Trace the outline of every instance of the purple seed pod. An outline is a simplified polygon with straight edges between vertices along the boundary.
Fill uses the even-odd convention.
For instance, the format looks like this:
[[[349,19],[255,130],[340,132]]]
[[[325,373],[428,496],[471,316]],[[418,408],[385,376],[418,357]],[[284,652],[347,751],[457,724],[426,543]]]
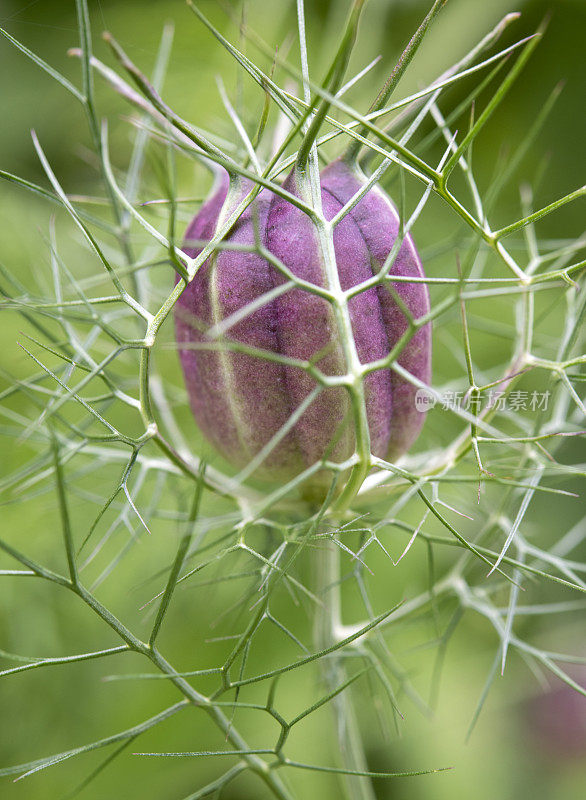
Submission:
[[[282,353],[312,361],[326,375],[344,375],[347,371],[332,307],[327,301],[301,289],[295,289],[277,299]],[[267,247],[295,276],[322,287],[327,287],[326,268],[322,261],[315,228],[308,216],[281,197],[275,197],[272,203],[267,230]],[[307,465],[315,462],[329,448],[328,457],[339,462],[354,452],[355,440],[348,392],[342,387],[324,389],[312,406],[295,430]],[[375,289],[360,294],[350,301],[349,307],[355,343],[359,357],[363,363],[385,357],[388,347]],[[334,248],[341,289],[346,290],[372,276],[369,253],[360,232],[352,219],[347,215],[336,227],[334,233]],[[381,457],[386,456],[392,407],[392,392],[390,371],[381,369],[365,378],[365,391],[372,452]],[[288,377],[289,393],[295,408],[315,386],[313,378],[299,370],[290,370]],[[327,220],[333,218],[343,205],[322,186],[322,210]],[[299,195],[293,171],[282,186],[294,195]],[[315,354],[324,352],[324,356],[316,361]],[[336,443],[331,447],[332,434],[336,435]]]
[[[290,412],[282,366],[244,353],[232,352],[222,347],[212,350],[205,331],[274,287],[272,269],[267,261],[255,253],[230,250],[223,250],[206,260],[179,300],[175,316],[177,341],[192,411],[200,428],[227,460],[238,466],[245,466],[286,422]],[[213,190],[211,196],[189,226],[186,239],[208,239],[212,237],[221,216],[226,217],[253,186],[243,181],[237,194],[228,194],[229,182],[226,174]],[[229,330],[229,339],[260,350],[279,352],[274,305],[268,303]],[[271,194],[263,191],[238,219],[227,238],[230,244],[248,246],[255,244],[255,225],[264,239]],[[283,462],[294,472],[303,466],[294,447],[293,437],[289,436],[263,463],[264,469],[281,473]],[[200,251],[188,249],[191,255]]]
[[[266,447],[252,477],[274,481],[286,481],[324,457],[340,463],[355,451],[355,434],[349,394],[343,386],[320,387],[314,376],[304,369],[229,348],[230,342],[312,364],[326,376],[342,376],[348,372],[333,309],[327,300],[303,288],[293,287],[241,319],[227,333],[228,347],[215,347],[206,336],[206,331],[287,280],[285,275],[257,253],[225,248],[207,260],[181,296],[176,309],[176,335],[192,411],[201,430],[228,461],[243,468]],[[264,189],[238,219],[224,241],[252,248],[258,241],[297,278],[322,288],[329,285],[315,226],[303,211],[284,198]],[[340,286],[344,291],[366,280],[381,269],[396,237],[399,225],[397,212],[381,191],[373,189],[335,226],[333,241]],[[387,368],[370,373],[363,381],[371,450],[378,457],[395,459],[415,440],[424,417],[414,406],[414,387]],[[407,321],[388,288],[380,284],[350,299],[349,312],[357,354],[362,364],[383,359],[407,329]],[[252,187],[244,180],[229,192],[228,176],[222,178],[187,230],[186,239],[210,239],[221,219],[225,219]],[[332,219],[361,186],[361,178],[342,161],[335,161],[322,172],[322,206],[325,219]],[[427,325],[408,342],[398,360],[413,375],[427,383],[430,369],[430,333]],[[429,310],[426,284],[400,283],[394,288],[415,319]],[[420,260],[411,239],[406,236],[390,274],[423,276]],[[294,170],[282,185],[291,195],[300,196]],[[332,478],[323,471],[312,479],[312,487],[320,492]],[[294,414],[294,424],[282,430]]]
[[[366,246],[375,273],[382,269],[399,233],[399,216],[395,207],[386,194],[375,185],[356,205],[349,214]],[[391,371],[393,407],[390,419],[390,432],[386,456],[393,461],[409,449],[419,434],[425,415],[417,409],[415,402],[416,387],[406,379]],[[431,324],[425,324],[406,342],[398,358],[398,364],[427,386],[431,378]],[[329,164],[321,174],[322,193],[326,192],[344,206],[364,185],[365,179],[355,167],[340,159]],[[387,341],[387,353],[393,348],[408,328],[408,322],[389,287],[381,284],[376,290]],[[394,292],[416,320],[429,313],[429,293],[426,283],[392,283]],[[420,259],[411,236],[406,234],[389,272],[390,276],[425,278]],[[345,256],[350,262],[347,271],[352,272],[352,250],[346,253],[336,251],[339,273],[343,273]],[[373,360],[372,354],[366,359],[360,355],[362,361]]]

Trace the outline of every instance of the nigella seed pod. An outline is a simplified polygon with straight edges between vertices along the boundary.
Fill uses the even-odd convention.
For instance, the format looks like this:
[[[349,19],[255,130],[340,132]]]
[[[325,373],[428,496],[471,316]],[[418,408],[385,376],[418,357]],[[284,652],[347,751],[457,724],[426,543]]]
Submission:
[[[287,355],[313,361],[325,375],[345,375],[347,370],[340,336],[331,305],[324,299],[302,289],[295,289],[277,299],[282,351]],[[271,206],[267,231],[267,247],[292,273],[310,283],[323,287],[328,285],[327,272],[313,223],[305,213],[282,197],[275,197]],[[296,428],[296,434],[307,465],[313,463],[327,451],[331,460],[340,461],[350,456],[355,449],[355,435],[348,392],[342,387],[324,389],[313,404],[306,418]],[[349,307],[356,349],[363,364],[384,357],[387,343],[375,293],[372,289],[350,300]],[[334,249],[341,288],[345,290],[372,276],[368,251],[353,220],[346,216],[334,230]],[[386,456],[386,445],[389,434],[392,403],[390,373],[381,370],[365,378],[365,391],[372,452],[382,457]],[[288,386],[293,407],[297,407],[315,386],[314,378],[301,371],[289,371]],[[322,209],[326,219],[331,219],[343,206],[322,186]],[[299,195],[294,170],[282,184],[291,194]],[[316,353],[325,353],[323,357],[316,360]],[[332,445],[333,431],[338,436]]]
[[[374,274],[382,269],[399,234],[400,221],[397,210],[386,194],[374,185],[348,214],[357,227],[369,253]],[[424,317],[430,310],[428,289],[426,283],[392,282],[392,293],[387,284],[379,286],[376,290],[390,352],[408,329],[408,321],[396,300],[397,295],[414,320]],[[425,415],[417,409],[415,401],[417,387],[392,369],[391,376],[393,403],[387,457],[393,461],[409,449],[419,434]],[[366,180],[356,167],[339,158],[329,164],[321,173],[322,192],[327,192],[343,206],[363,187]],[[431,324],[422,326],[403,346],[398,357],[398,364],[424,384],[429,384],[431,377]],[[389,276],[424,279],[425,274],[411,235],[406,234],[389,271]],[[342,272],[344,255],[337,252],[338,269]]]
[[[200,428],[227,460],[238,466],[245,466],[287,421],[289,410],[282,366],[270,361],[222,347],[213,348],[205,332],[274,287],[272,269],[267,261],[255,253],[226,249],[207,259],[180,298],[175,316],[177,341],[192,411]],[[187,239],[208,239],[212,237],[219,222],[227,217],[253,186],[248,182],[242,181],[229,192],[228,177],[220,179],[210,198],[188,228]],[[228,339],[261,351],[279,352],[274,305],[267,303],[230,329]],[[232,245],[252,246],[256,239],[256,230],[265,231],[271,199],[270,193],[264,191],[240,216],[226,239]],[[302,469],[302,464],[292,445],[291,437],[287,437],[276,451],[268,456],[257,475],[262,477],[267,468],[282,477],[282,463]]]
[[[288,280],[285,275],[257,252],[234,249],[239,245],[252,248],[259,242],[295,277],[317,287],[328,288],[330,277],[314,223],[304,211],[286,198],[263,189],[235,223],[225,240],[231,245],[208,259],[182,294],[176,310],[176,335],[192,411],[201,430],[228,461],[241,468],[253,462],[252,477],[284,481],[324,458],[338,463],[350,457],[357,446],[349,392],[342,386],[321,386],[308,370],[262,357],[263,352],[311,363],[325,376],[342,376],[347,373],[346,352],[331,303],[303,287],[290,288],[229,327],[223,347],[214,346],[205,332]],[[399,231],[397,210],[380,190],[371,189],[334,228],[333,241],[337,275],[343,291],[370,279],[382,268]],[[371,452],[380,457],[395,459],[412,444],[421,426],[423,415],[414,407],[414,386],[387,367],[366,375],[363,383]],[[348,306],[355,350],[362,364],[386,358],[409,324],[385,282],[351,297]],[[187,230],[186,239],[209,239],[253,186],[244,180],[229,187],[228,177],[223,176]],[[322,212],[330,221],[361,186],[363,178],[343,161],[334,161],[321,175]],[[427,325],[406,343],[398,362],[414,376],[427,384],[430,370],[430,333]],[[394,289],[415,319],[430,309],[426,284],[398,283]],[[423,271],[411,238],[406,236],[389,274],[422,278]],[[313,497],[324,491],[332,477],[323,471],[312,477]],[[283,182],[283,190],[301,198],[295,169]],[[255,352],[242,352],[243,346]]]

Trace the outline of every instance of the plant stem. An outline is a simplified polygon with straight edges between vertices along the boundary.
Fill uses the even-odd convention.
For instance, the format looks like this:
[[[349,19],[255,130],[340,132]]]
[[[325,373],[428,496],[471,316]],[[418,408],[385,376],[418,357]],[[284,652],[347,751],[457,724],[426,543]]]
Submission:
[[[157,666],[163,674],[167,675],[179,691],[196,706],[202,707],[225,735],[227,740],[238,751],[245,752],[250,749],[248,744],[235,728],[232,721],[216,706],[209,699],[193,688],[189,682],[179,675],[160,653],[154,649],[147,654],[153,664]],[[250,770],[260,778],[278,800],[294,800],[287,788],[266,762],[253,753],[240,756]]]
[[[340,549],[334,541],[326,540],[322,549],[317,552],[315,590],[322,603],[317,610],[314,631],[315,647],[316,651],[331,647],[339,638],[338,634],[341,624],[340,567]],[[361,772],[368,771],[364,747],[354,707],[348,690],[338,693],[333,702],[336,717],[335,721],[342,764],[345,769]],[[322,672],[322,677],[329,691],[335,691],[347,679],[340,655],[337,651],[329,656],[319,661]],[[370,777],[348,775],[345,779],[347,797],[352,800],[376,800]]]
[[[294,800],[285,785],[264,760],[254,753],[249,753],[250,748],[228,717],[204,695],[198,691],[183,677],[179,674],[154,646],[142,642],[125,626],[82,585],[70,583],[67,587],[76,594],[111,628],[121,637],[131,650],[146,657],[164,674],[183,696],[195,706],[202,708],[225,735],[227,740],[238,751],[242,752],[241,759],[246,766],[263,781],[278,800]]]

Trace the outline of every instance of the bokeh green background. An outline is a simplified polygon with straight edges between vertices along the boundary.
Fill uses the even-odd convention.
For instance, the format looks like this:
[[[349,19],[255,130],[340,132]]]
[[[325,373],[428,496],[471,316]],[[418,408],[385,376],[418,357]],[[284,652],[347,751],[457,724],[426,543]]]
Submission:
[[[453,765],[452,772],[376,784],[381,798],[413,800],[471,797],[478,799],[524,797],[574,799],[586,793],[586,757],[558,758],[536,739],[525,714],[527,701],[540,690],[528,669],[512,657],[503,679],[497,678],[477,728],[467,744],[464,738],[497,646],[496,638],[483,621],[472,619],[450,642],[436,712],[430,720],[408,705],[400,739],[392,732],[388,742],[366,737],[371,768],[397,771]],[[484,133],[475,151],[475,165],[481,186],[489,180],[500,148],[518,145],[556,82],[567,81],[563,94],[517,178],[530,180],[546,157],[547,161],[536,195],[536,207],[574,189],[581,182],[585,125],[583,39],[586,28],[586,4],[581,0],[531,0],[513,5],[507,0],[450,0],[401,88],[406,94],[448,67],[509,11],[520,10],[524,16],[503,39],[504,44],[533,31],[547,13],[552,12],[547,33],[522,77]],[[105,673],[142,668],[112,659],[109,664],[75,665],[11,677],[0,682],[0,765],[7,765],[71,747],[130,726],[174,700],[173,692],[159,683],[102,682]],[[143,69],[151,69],[164,23],[172,19],[177,29],[164,96],[183,116],[221,134],[232,135],[214,81],[219,72],[231,92],[237,79],[235,65],[180,1],[89,0],[97,53],[111,61],[97,33],[108,28]],[[0,168],[45,183],[28,132],[34,127],[57,175],[69,192],[97,192],[95,171],[84,155],[90,140],[82,110],[65,92],[6,42],[0,39]],[[91,650],[103,632],[87,612],[51,588],[3,580],[0,586],[0,649],[36,656]],[[181,797],[217,774],[214,762],[146,760],[125,754],[81,795],[88,798],[151,798],[161,800]],[[17,188],[0,185],[0,259],[26,285],[42,287],[47,275],[46,231],[51,210]],[[80,65],[64,55],[77,42],[73,0],[38,0],[32,3],[1,0],[0,25],[77,83]],[[407,0],[371,0],[352,64],[357,70],[380,52],[383,60],[351,96],[360,109],[366,107],[426,9],[427,3]],[[222,660],[222,646],[201,643],[210,636],[209,621],[238,598],[237,589],[183,591],[165,645],[183,657],[209,666]],[[22,502],[8,502],[0,508],[1,526],[24,551],[30,547],[52,562],[59,540],[55,500],[50,494]],[[13,785],[6,779],[0,786],[0,796],[12,800],[60,799],[99,763],[92,754]],[[207,724],[185,716],[170,721],[129,750],[222,749],[222,738]],[[347,5],[341,0],[306,2],[311,64],[320,75],[334,46]],[[293,5],[285,0],[270,3],[251,0],[247,20],[270,43],[280,43],[295,26]],[[298,751],[314,763],[332,763],[328,709],[292,738]],[[424,560],[415,555],[381,582],[389,605],[424,588]],[[110,119],[116,163],[123,166],[131,149],[129,130],[120,120],[127,108],[98,81],[99,111]],[[123,605],[131,588],[156,567],[160,552],[146,541],[122,581],[110,580],[106,592],[109,603]],[[11,312],[1,315],[2,368],[23,377],[30,367],[17,343],[24,322]],[[574,205],[544,221],[539,233],[554,237],[577,235],[583,226],[583,205]],[[294,776],[303,798],[339,797],[336,779],[309,773]],[[428,683],[434,660],[423,651],[408,653],[415,641],[407,632],[396,644],[424,687]],[[563,649],[584,635],[578,619],[555,626],[550,618],[548,644]],[[29,453],[7,436],[0,441],[0,464],[6,476],[19,467]],[[292,710],[312,701],[311,675],[305,672],[287,685],[292,698],[281,698]],[[267,635],[255,657],[257,666],[281,659],[288,644]],[[516,182],[496,211],[495,226],[520,217]],[[550,500],[538,504],[533,519],[548,527],[570,510]],[[200,194],[207,184],[204,173],[190,168],[179,176],[182,193]],[[232,799],[264,797],[256,782],[244,780],[225,794]],[[207,1],[200,4],[223,31],[237,35],[222,10]],[[283,605],[282,618],[308,632],[311,623]],[[247,83],[249,122],[257,114],[263,100]],[[72,510],[74,521],[87,525],[87,508],[78,496]],[[140,625],[138,609],[144,593],[137,590],[132,621]],[[365,730],[374,729],[372,711],[363,708]],[[261,736],[252,723],[241,721],[244,729]],[[435,368],[442,371],[441,350]]]

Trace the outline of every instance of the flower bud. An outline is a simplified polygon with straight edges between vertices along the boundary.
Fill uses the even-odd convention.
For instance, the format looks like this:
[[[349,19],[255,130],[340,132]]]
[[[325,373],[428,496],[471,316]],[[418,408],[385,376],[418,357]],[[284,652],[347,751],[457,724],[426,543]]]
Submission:
[[[231,246],[209,257],[180,297],[176,311],[176,335],[191,408],[199,427],[222,455],[235,466],[244,467],[258,456],[253,478],[286,481],[323,458],[339,463],[352,455],[356,442],[350,395],[345,386],[320,386],[314,370],[325,376],[345,376],[348,372],[347,357],[353,346],[362,365],[386,358],[410,325],[400,305],[416,320],[430,309],[425,283],[397,283],[391,292],[387,280],[349,299],[348,307],[354,343],[343,343],[332,303],[303,287],[291,287],[234,323],[219,343],[208,338],[205,332],[288,280],[285,274],[258,253],[258,243],[298,279],[317,287],[330,288],[332,279],[315,224],[306,213],[286,198],[263,189],[237,220],[224,240]],[[381,270],[400,230],[396,208],[380,190],[373,187],[336,226],[332,237],[339,288],[345,291],[369,279]],[[388,367],[369,373],[363,380],[371,453],[383,458],[397,459],[415,440],[424,418],[414,405],[415,387]],[[231,187],[224,175],[187,230],[186,239],[208,240],[253,186],[245,180]],[[321,175],[322,214],[330,221],[363,184],[361,176],[341,160],[331,163]],[[427,324],[408,339],[397,360],[415,378],[428,383],[430,370],[430,332]],[[424,274],[411,237],[405,236],[389,275],[422,278]],[[294,196],[301,197],[295,170],[284,180],[283,188]],[[314,488],[327,486],[332,476],[322,471],[311,479]],[[271,354],[287,358],[287,363],[271,358]],[[314,373],[302,366],[310,362]]]

